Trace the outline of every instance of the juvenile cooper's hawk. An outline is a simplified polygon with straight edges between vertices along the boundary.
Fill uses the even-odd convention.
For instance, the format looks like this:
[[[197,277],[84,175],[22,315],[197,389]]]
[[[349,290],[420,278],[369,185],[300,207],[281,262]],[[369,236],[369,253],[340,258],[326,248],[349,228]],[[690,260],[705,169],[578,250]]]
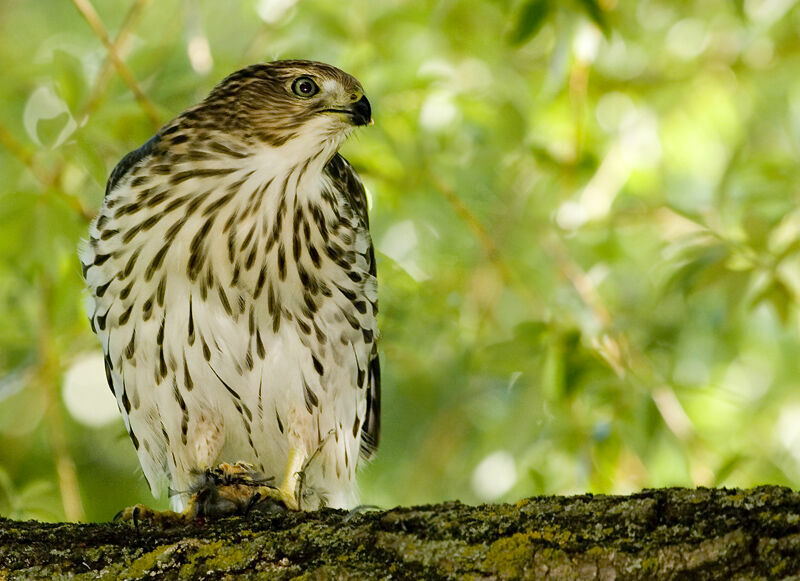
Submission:
[[[210,477],[217,483],[273,483],[274,496],[291,509],[352,506],[356,502],[355,473],[359,458],[373,455],[379,436],[380,377],[376,341],[377,290],[374,252],[369,232],[365,191],[357,174],[337,150],[354,127],[371,123],[371,107],[357,79],[327,64],[295,60],[253,65],[227,76],[205,99],[164,126],[146,144],[124,157],[109,176],[103,207],[89,230],[90,237],[80,256],[89,293],[90,321],[104,348],[107,376],[153,494],[168,483],[176,510],[187,510],[193,495]]]

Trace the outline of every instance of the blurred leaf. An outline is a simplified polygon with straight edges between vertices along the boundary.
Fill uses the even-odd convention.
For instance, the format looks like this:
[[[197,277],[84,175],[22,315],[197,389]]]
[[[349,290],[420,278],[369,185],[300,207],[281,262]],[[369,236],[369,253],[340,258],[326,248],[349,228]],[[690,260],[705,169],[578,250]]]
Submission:
[[[0,466],[0,516],[11,519],[22,520],[52,520],[58,516],[50,509],[48,500],[55,492],[53,483],[42,480],[32,480],[20,489],[16,489],[10,476]]]
[[[546,324],[538,321],[530,321],[518,324],[513,331],[513,336],[512,340],[496,343],[485,347],[481,353],[486,369],[498,374],[504,375],[518,371],[522,368],[526,368],[538,359],[540,355],[544,350],[549,340],[549,329]]]
[[[746,19],[745,4],[745,0],[730,0],[732,4],[735,8],[735,13],[742,19]]]
[[[679,260],[681,264],[675,271],[671,277],[666,288],[672,291],[676,290],[685,294],[693,293],[707,286],[723,282],[720,276],[724,274],[726,270],[724,265],[729,255],[728,247],[720,242],[710,244],[700,244],[691,246],[683,251]]]
[[[77,111],[86,95],[86,84],[83,64],[77,56],[64,50],[56,49],[53,53],[53,63],[54,77],[59,95],[73,113]]]
[[[509,41],[514,45],[518,45],[524,43],[536,34],[546,21],[551,11],[552,5],[550,0],[528,0],[522,7],[517,17],[516,25],[509,37]]]
[[[63,112],[55,117],[49,118],[43,118],[38,121],[37,128],[37,134],[42,143],[48,146],[56,143],[59,137],[71,119],[67,112]]]
[[[783,324],[788,324],[791,308],[795,302],[793,292],[780,278],[775,277],[768,283],[766,287],[751,300],[751,306],[756,306],[762,303],[768,303],[774,308],[780,319]]]
[[[728,458],[715,470],[713,486],[724,486],[726,481],[734,471],[740,467],[746,459],[744,455],[740,454],[736,454]]]
[[[578,0],[578,2],[592,22],[601,30],[606,37],[610,35],[610,30],[605,12],[597,0]]]
[[[25,387],[26,377],[30,367],[30,363],[27,365],[22,365],[6,374],[0,377],[0,404],[4,400],[20,392]]]

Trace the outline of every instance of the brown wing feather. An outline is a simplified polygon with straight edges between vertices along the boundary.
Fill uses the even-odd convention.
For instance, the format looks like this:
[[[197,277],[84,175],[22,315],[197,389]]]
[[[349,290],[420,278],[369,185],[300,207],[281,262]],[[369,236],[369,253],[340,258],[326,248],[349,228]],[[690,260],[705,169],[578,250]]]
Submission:
[[[367,368],[367,411],[361,431],[361,456],[366,459],[371,458],[377,449],[379,441],[380,429],[380,395],[381,389],[380,364],[377,345],[374,341],[373,346]],[[365,229],[369,229],[369,224],[366,193],[364,187],[355,171],[341,155],[336,154],[326,167],[326,171],[331,178],[337,190],[345,194],[352,207],[358,213]],[[369,272],[372,276],[376,276],[376,263],[374,253],[374,247],[371,243],[368,254],[369,264]]]

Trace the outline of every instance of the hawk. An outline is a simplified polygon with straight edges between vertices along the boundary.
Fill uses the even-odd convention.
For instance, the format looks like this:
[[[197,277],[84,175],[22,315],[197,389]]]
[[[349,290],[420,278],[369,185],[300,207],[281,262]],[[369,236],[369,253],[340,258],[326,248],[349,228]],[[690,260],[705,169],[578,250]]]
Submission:
[[[89,297],[90,325],[103,345],[107,378],[154,496],[168,484],[176,511],[211,512],[214,506],[198,504],[198,493],[210,485],[257,490],[295,510],[324,506],[351,507],[356,503],[355,473],[360,459],[372,457],[378,444],[380,420],[380,374],[376,340],[377,285],[375,257],[369,231],[365,190],[356,172],[337,150],[354,128],[371,124],[371,107],[358,80],[338,69],[319,62],[291,60],[252,65],[227,76],[205,99],[162,127],[150,140],[121,160],[109,177],[103,203],[80,255]],[[213,492],[219,508],[239,501]]]

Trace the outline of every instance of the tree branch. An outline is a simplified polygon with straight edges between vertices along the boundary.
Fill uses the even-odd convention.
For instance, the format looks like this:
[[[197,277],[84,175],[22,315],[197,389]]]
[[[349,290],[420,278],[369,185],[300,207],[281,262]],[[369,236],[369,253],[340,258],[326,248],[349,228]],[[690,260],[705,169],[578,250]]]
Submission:
[[[119,47],[112,42],[108,33],[98,14],[89,0],[73,0],[73,3],[106,49],[107,53],[119,75],[134,95],[141,108],[150,121],[154,129],[158,129],[161,125],[160,117],[154,105],[140,87],[133,73],[117,52]]]
[[[700,489],[658,489],[627,496],[538,497],[507,505],[466,506],[458,502],[353,514],[332,510],[307,513],[254,514],[163,530],[142,525],[137,530],[128,524],[48,524],[0,520],[0,579],[48,579],[74,575],[108,579],[177,578],[225,579],[245,573],[250,578],[288,579],[300,576],[310,579],[600,579],[633,580],[690,579],[694,580],[777,579],[800,574],[800,494],[786,488],[766,486],[750,490]]]

